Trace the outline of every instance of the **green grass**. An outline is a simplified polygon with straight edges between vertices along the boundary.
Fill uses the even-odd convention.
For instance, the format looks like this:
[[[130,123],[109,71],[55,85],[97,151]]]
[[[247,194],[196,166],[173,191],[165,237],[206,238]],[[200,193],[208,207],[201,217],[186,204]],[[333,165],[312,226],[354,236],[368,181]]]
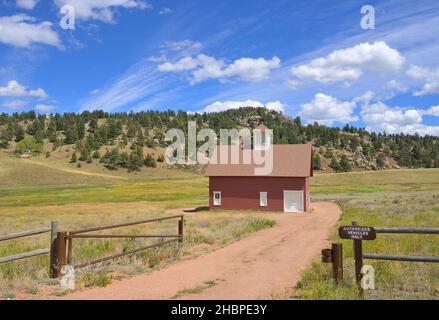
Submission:
[[[165,170],[159,174],[151,176],[143,173],[139,176],[131,177],[110,184],[96,176],[95,184],[85,185],[77,184],[65,185],[59,178],[54,185],[9,187],[0,189],[0,235],[8,233],[48,226],[51,220],[59,220],[60,230],[75,230],[93,226],[99,226],[131,221],[135,221],[171,215],[168,210],[185,207],[198,207],[207,203],[207,179],[201,176],[172,170]],[[108,279],[117,278],[150,270],[188,255],[197,254],[197,247],[202,244],[204,252],[240,239],[243,235],[273,226],[274,222],[250,213],[243,217],[232,212],[226,213],[217,213],[201,212],[196,215],[188,217],[186,223],[184,245],[171,244],[81,270],[78,276],[78,287],[106,285]],[[37,292],[39,286],[46,285],[48,274],[48,256],[42,256],[0,265],[0,294],[15,292],[25,292],[31,295]],[[74,263],[83,262],[149,245],[158,240],[144,239],[78,239],[74,241],[73,252]],[[18,253],[48,247],[48,234],[19,239],[0,243],[0,257]],[[159,223],[123,228],[104,232],[118,234],[176,234],[177,221],[166,221]],[[58,175],[59,171],[55,169],[49,174]],[[65,293],[56,291],[55,295]]]
[[[383,172],[383,181],[376,181],[376,189],[370,192],[361,185],[362,182],[370,183],[377,178],[376,173],[361,173],[339,176],[329,175],[316,177],[320,184],[317,188],[321,193],[316,196],[323,196],[327,199],[333,199],[339,202],[343,211],[343,215],[339,225],[350,225],[353,220],[358,221],[361,225],[379,227],[439,227],[439,170],[407,170]],[[372,265],[375,270],[375,281],[376,289],[365,292],[364,299],[439,299],[439,268],[437,264],[431,263],[418,263],[364,260],[365,264]],[[294,298],[305,299],[359,299],[358,290],[355,283],[352,241],[339,239],[335,231],[331,240],[342,242],[344,251],[344,282],[340,287],[336,287],[331,277],[331,266],[317,261],[306,271],[298,284]],[[363,252],[368,253],[374,253],[404,255],[416,255],[439,256],[439,236],[431,235],[389,235],[379,234],[376,241],[363,241]],[[337,192],[327,192],[327,190],[339,190],[340,185],[346,185],[348,191],[353,192],[349,196],[341,195]],[[385,185],[386,178],[390,185]]]
[[[62,205],[78,203],[94,203],[129,202],[147,201],[154,202],[178,202],[179,205],[190,200],[196,200],[206,201],[206,191],[207,180],[204,178],[197,177],[188,181],[188,179],[153,179],[140,182],[133,182],[104,186],[82,187],[78,186],[72,187],[35,187],[17,190],[0,190],[1,207],[20,207],[46,205]]]
[[[312,194],[321,195],[328,195],[357,193],[391,192],[433,190],[437,190],[439,183],[439,169],[403,169],[399,170],[375,171],[331,174],[324,174],[318,173],[312,178],[311,187]]]
[[[78,174],[76,167],[69,167],[62,155],[51,157],[53,168],[22,159],[0,154],[0,234],[4,234],[48,226],[51,220],[58,220],[62,230],[71,230],[170,215],[169,209],[201,206],[207,204],[208,180],[201,176],[175,170],[145,171],[135,175],[124,172],[103,172],[94,165],[84,166]],[[426,169],[422,170],[401,170],[336,174],[317,174],[311,181],[311,195],[314,200],[328,199],[340,202],[344,213],[340,224],[348,224],[355,219],[364,225],[383,226],[422,226],[439,227],[439,169]],[[266,219],[263,214],[248,211],[237,215],[233,212],[202,212],[189,216],[186,220],[184,245],[171,244],[82,270],[78,276],[79,282],[78,287],[105,285],[108,280],[145,272],[184,257],[206,252],[240,239],[247,234],[273,226],[274,222]],[[366,299],[438,298],[438,265],[385,262],[369,262],[376,268],[377,290],[366,294]],[[330,277],[330,266],[315,262],[305,273],[295,293],[297,298],[312,299],[358,299],[353,279],[352,243],[344,240],[345,266],[345,283],[339,288],[335,288]],[[48,286],[48,256],[42,256],[0,265],[0,297],[6,298],[14,296],[16,292],[24,292],[30,295],[37,293],[39,286]],[[438,236],[402,236],[380,235],[376,241],[365,243],[365,252],[378,253],[439,255]],[[152,240],[107,240],[92,240],[78,239],[74,241],[73,262],[81,262],[129,250],[150,244]],[[0,256],[48,247],[48,234],[0,243]],[[110,231],[116,233],[176,233],[176,221]],[[65,291],[54,291],[53,295],[64,295]],[[338,240],[335,232],[332,240]]]

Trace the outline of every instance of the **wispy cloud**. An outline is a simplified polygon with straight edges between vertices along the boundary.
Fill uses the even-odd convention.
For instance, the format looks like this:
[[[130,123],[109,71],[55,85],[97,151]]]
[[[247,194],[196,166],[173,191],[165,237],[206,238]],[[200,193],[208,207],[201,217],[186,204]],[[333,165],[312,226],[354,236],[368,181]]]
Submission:
[[[160,91],[169,84],[166,80],[164,75],[156,71],[155,66],[151,66],[148,61],[142,61],[129,68],[124,74],[109,82],[107,86],[98,90],[92,97],[88,98],[81,102],[83,109],[89,110],[102,109],[107,111],[111,111],[121,107],[130,108],[146,97],[150,97]]]
[[[172,9],[171,9],[167,7],[163,7],[165,8],[161,8],[159,12],[160,15],[164,15],[172,13]]]
[[[102,22],[112,24],[116,23],[114,16],[117,8],[146,10],[153,8],[147,1],[133,0],[98,0],[100,1],[92,0],[54,0],[54,3],[61,9],[64,5],[70,5],[74,7],[75,11],[75,18],[83,20],[98,20]]]

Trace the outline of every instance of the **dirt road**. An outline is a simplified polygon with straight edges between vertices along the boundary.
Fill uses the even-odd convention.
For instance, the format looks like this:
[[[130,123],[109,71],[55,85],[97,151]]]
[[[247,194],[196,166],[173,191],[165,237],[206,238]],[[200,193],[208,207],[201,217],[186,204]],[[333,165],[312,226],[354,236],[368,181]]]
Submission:
[[[271,229],[260,231],[228,246],[190,260],[181,261],[151,273],[117,281],[105,288],[96,288],[75,292],[60,299],[169,299],[178,294],[178,299],[269,299],[277,293],[294,286],[300,278],[300,274],[320,252],[323,247],[327,245],[327,238],[339,219],[341,212],[336,204],[325,202],[312,204],[312,212],[304,214],[269,214],[268,217],[277,221],[277,225]]]

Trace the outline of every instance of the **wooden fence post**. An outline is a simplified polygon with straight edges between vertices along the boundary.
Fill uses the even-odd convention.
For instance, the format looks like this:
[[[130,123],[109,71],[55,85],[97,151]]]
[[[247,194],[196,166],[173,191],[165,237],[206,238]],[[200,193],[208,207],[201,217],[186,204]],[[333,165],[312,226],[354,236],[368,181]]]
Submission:
[[[332,254],[333,274],[334,278],[337,285],[339,285],[343,280],[343,261],[342,244],[340,243],[333,243],[332,246]]]
[[[184,230],[184,216],[182,216],[178,223],[178,231],[179,239],[179,243],[182,243],[183,242]]]
[[[57,232],[56,244],[55,253],[55,264],[53,277],[56,278],[60,277],[62,268],[65,264],[66,254],[66,237],[67,233],[65,232]]]
[[[51,278],[56,278],[56,270],[57,266],[56,257],[56,251],[58,227],[58,222],[56,221],[52,221],[51,224],[51,230],[50,251],[50,274]]]

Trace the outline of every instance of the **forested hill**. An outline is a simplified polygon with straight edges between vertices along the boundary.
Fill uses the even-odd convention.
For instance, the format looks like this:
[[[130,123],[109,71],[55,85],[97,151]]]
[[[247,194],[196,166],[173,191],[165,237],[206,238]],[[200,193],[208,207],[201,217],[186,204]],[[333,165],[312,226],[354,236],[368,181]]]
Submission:
[[[28,157],[39,153],[49,157],[54,152],[67,145],[72,146],[69,162],[76,163],[100,163],[109,169],[125,168],[131,171],[139,170],[143,166],[156,166],[157,162],[163,162],[163,152],[151,152],[151,150],[162,150],[166,145],[164,134],[169,128],[179,128],[186,132],[188,120],[195,120],[198,128],[212,128],[219,134],[219,129],[244,128],[253,128],[262,123],[274,130],[274,143],[279,144],[312,143],[314,147],[313,161],[315,169],[339,171],[362,170],[371,170],[406,167],[416,168],[421,167],[439,167],[439,137],[397,134],[374,133],[347,125],[343,128],[334,128],[316,124],[303,125],[300,118],[293,119],[280,113],[261,108],[248,107],[235,110],[206,114],[192,114],[182,111],[146,111],[134,113],[109,113],[101,111],[44,115],[38,115],[33,111],[11,114],[0,114],[0,150]]]

